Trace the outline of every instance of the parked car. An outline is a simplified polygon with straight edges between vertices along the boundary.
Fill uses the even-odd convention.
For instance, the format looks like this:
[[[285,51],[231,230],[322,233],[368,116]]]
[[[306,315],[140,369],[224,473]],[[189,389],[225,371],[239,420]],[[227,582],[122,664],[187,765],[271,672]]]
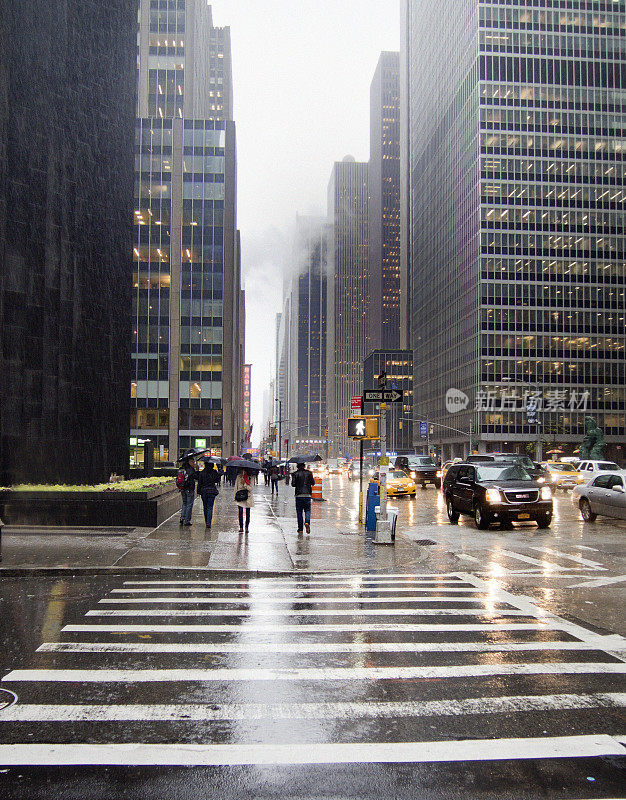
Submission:
[[[390,497],[401,496],[415,496],[416,492],[416,486],[414,481],[409,477],[405,471],[397,469],[389,470],[386,483],[387,492]],[[380,474],[377,470],[371,480],[380,486]]]
[[[626,519],[626,471],[622,470],[618,472],[602,472],[585,484],[575,487],[572,491],[572,503],[580,509],[583,519],[587,522],[594,522],[598,514],[615,518]]]
[[[441,479],[438,475],[438,467],[434,460],[428,456],[420,456],[413,455],[409,456],[398,456],[395,461],[395,468],[404,470],[417,484],[421,484],[425,490],[427,483],[433,483],[438,489],[441,484]]]
[[[549,486],[538,483],[520,464],[495,462],[478,464],[464,463],[452,465],[447,472],[443,486],[443,491],[450,523],[457,524],[460,514],[473,516],[477,528],[486,529],[491,523],[498,522],[507,527],[514,521],[535,520],[540,528],[548,528],[551,522],[553,510],[552,491]]]
[[[619,472],[620,468],[618,464],[612,461],[596,460],[582,460],[578,466],[578,471],[584,476],[586,476],[587,481],[598,474],[605,472]]]
[[[544,468],[547,470],[550,484],[556,489],[562,489],[565,493],[568,489],[572,489],[576,486],[587,482],[587,478],[569,463],[557,462],[547,462]]]

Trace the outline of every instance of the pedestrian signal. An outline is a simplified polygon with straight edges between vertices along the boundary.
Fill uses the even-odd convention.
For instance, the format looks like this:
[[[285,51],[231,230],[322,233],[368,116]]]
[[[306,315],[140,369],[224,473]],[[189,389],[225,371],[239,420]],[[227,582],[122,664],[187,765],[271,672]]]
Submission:
[[[357,439],[375,439],[379,438],[378,431],[378,417],[374,416],[361,416],[347,419],[347,434],[348,438]]]

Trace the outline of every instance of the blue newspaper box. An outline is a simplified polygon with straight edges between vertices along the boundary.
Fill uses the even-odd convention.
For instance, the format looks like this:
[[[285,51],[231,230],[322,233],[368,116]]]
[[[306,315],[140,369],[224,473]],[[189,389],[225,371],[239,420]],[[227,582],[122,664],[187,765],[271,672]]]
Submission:
[[[376,532],[376,516],[375,509],[380,505],[380,498],[377,484],[372,482],[368,486],[366,500],[366,514],[365,525],[366,531],[372,532]]]

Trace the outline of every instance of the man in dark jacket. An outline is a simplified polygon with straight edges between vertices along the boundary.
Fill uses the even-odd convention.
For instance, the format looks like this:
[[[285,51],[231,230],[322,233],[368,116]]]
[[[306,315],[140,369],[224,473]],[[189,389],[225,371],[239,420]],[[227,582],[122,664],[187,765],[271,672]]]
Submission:
[[[315,480],[312,472],[306,469],[304,463],[297,464],[297,470],[291,477],[291,484],[295,489],[295,500],[299,535],[303,533],[303,516],[307,534],[310,534],[310,521],[311,511],[312,489],[315,483]]]
[[[219,493],[217,486],[220,480],[220,475],[212,462],[205,460],[205,466],[203,470],[197,473],[197,489],[203,503],[206,528],[210,530],[212,519],[214,502]]]
[[[183,460],[181,468],[185,473],[184,486],[180,489],[182,502],[180,524],[188,526],[192,524],[191,519],[195,496],[195,484],[197,476],[196,464],[194,458],[190,457],[187,459]]]

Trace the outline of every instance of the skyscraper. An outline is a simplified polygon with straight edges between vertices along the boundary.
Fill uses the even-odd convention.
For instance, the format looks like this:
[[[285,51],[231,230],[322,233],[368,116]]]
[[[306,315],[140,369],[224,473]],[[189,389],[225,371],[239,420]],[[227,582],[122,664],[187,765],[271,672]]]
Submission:
[[[91,4],[88,11],[64,0],[8,0],[0,15],[0,486],[18,482],[96,483],[128,470],[129,359],[132,210],[132,156],[135,95],[135,43],[136,1],[122,0]]]
[[[141,0],[139,7],[138,59],[138,119],[136,127],[134,289],[134,305],[131,446],[140,438],[152,440],[167,461],[176,459],[180,451],[203,441],[216,452],[228,455],[238,451],[242,438],[243,317],[239,236],[236,224],[236,143],[232,109],[230,29],[213,27],[211,7],[201,0]]]
[[[460,432],[436,428],[446,456],[462,454],[471,422],[480,449],[518,448],[546,435],[571,449],[583,438],[586,413],[595,418],[613,447],[624,446],[626,399],[625,379],[626,241],[624,234],[625,74],[623,45],[626,20],[624,2],[483,2],[479,0],[443,0],[439,4],[409,0],[404,5],[408,159],[402,174],[410,177],[409,233],[412,268],[412,344],[415,354],[415,413]],[[524,410],[529,396],[538,400],[540,428]],[[460,400],[461,413],[446,413],[446,398]]]
[[[369,217],[369,272],[368,349],[399,349],[401,340],[400,210],[400,107],[399,52],[382,52],[371,86],[370,101]]]
[[[363,362],[367,353],[367,309],[369,252],[368,229],[368,164],[356,162],[350,155],[334,164],[328,189],[328,218],[330,226],[328,254],[327,309],[327,355],[326,379],[327,415],[330,441],[329,456],[337,457],[339,450],[343,453],[350,452],[352,444],[346,437],[345,419],[349,414],[351,396],[361,395],[363,382]]]
[[[289,284],[290,328],[286,345],[290,348],[288,392],[288,424],[289,438],[298,450],[320,448],[325,437],[326,419],[326,299],[328,224],[325,218],[302,216],[298,215],[292,255],[292,273]],[[302,442],[310,447],[297,447]]]

